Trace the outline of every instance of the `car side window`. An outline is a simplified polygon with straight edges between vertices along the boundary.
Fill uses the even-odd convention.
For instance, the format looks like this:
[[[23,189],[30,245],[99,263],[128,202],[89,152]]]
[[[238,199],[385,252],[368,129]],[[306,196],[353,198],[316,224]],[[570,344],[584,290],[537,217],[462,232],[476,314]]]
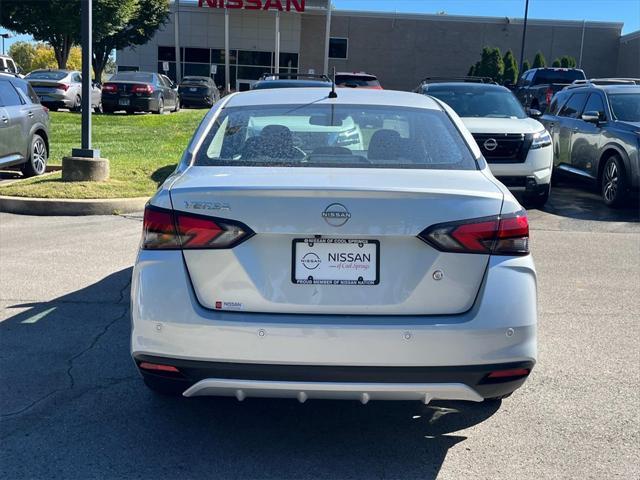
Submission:
[[[0,105],[7,107],[21,105],[25,103],[24,101],[9,81],[0,81]]]
[[[573,118],[577,118],[581,112],[587,98],[587,93],[577,93],[572,95],[566,103],[561,109],[558,116]]]
[[[81,83],[81,78],[80,74],[76,73],[72,75],[72,81],[77,83]]]
[[[602,97],[600,93],[592,93],[589,98],[584,108],[583,112],[597,111],[600,119],[602,120],[606,120],[606,117],[604,103]]]
[[[31,103],[36,104],[40,104],[39,98],[31,86],[28,82],[21,82],[23,81],[14,83],[14,87],[22,93]]]
[[[13,60],[7,59],[6,62],[8,70],[12,73],[17,73],[17,69]]]

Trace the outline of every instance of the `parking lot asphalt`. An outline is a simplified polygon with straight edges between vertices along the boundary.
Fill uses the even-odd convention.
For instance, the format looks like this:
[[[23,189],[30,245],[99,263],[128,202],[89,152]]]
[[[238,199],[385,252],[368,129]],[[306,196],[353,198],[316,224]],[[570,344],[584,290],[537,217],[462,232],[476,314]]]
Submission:
[[[129,357],[129,283],[141,227],[141,215],[102,217],[27,217],[0,213],[0,477],[10,479],[35,478],[119,478],[160,479],[187,478],[399,478],[442,479],[638,478],[640,474],[640,347],[640,219],[638,206],[618,211],[609,210],[589,191],[563,187],[555,189],[545,211],[530,211],[532,249],[539,273],[539,362],[525,386],[502,403],[435,402],[430,405],[404,402],[351,402],[248,399],[241,403],[233,399],[156,397],[144,388]]]

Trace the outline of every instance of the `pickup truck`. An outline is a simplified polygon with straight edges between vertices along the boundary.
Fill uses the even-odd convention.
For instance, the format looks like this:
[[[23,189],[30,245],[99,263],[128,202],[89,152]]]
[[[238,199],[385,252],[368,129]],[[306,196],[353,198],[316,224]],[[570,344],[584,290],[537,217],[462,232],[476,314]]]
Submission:
[[[514,92],[516,96],[525,108],[534,109],[544,113],[551,101],[555,93],[577,80],[585,80],[586,78],[583,70],[571,68],[536,68],[525,71],[520,78]]]

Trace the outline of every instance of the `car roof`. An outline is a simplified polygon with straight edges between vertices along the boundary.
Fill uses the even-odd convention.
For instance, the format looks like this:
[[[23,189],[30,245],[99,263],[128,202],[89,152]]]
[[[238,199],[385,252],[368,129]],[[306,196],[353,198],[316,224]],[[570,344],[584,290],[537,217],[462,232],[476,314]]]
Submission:
[[[30,72],[28,73],[45,72],[60,72],[69,73],[76,72],[80,73],[80,72],[76,70],[60,69],[35,69],[37,70],[33,70]]]
[[[423,85],[428,93],[431,89],[431,91],[435,91],[441,88],[444,89],[454,87],[463,87],[470,90],[484,90],[507,91],[511,91],[503,86],[499,85],[486,83],[466,82],[443,82],[441,83],[428,83]]]
[[[604,85],[596,87],[603,90],[608,93],[636,93],[640,92],[640,85]]]
[[[182,78],[182,80],[189,79],[195,79],[210,80],[210,77],[205,76],[191,75],[187,75]]]
[[[363,76],[375,78],[377,78],[375,75],[364,72],[336,72],[336,76]]]
[[[409,108],[422,108],[436,110],[442,110],[437,102],[427,96],[413,93],[390,90],[350,89],[336,89],[337,98],[333,99],[328,98],[330,87],[323,88],[259,89],[245,92],[237,93],[231,95],[226,106],[231,107],[237,107],[267,105],[296,104],[308,104],[312,103],[346,105],[395,106]]]

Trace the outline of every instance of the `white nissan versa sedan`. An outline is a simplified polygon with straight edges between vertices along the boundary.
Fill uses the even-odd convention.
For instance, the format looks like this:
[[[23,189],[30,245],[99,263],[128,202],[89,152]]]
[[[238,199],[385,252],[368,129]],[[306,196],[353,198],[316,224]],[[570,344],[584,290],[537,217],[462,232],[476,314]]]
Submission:
[[[228,96],[216,104],[201,123],[177,168],[147,205],[144,216],[144,232],[132,282],[132,355],[147,386],[158,393],[178,392],[187,397],[207,395],[268,397],[354,399],[361,401],[451,399],[476,401],[507,396],[524,383],[536,359],[536,275],[528,244],[528,216],[506,188],[492,176],[473,138],[455,113],[439,100],[411,93],[339,88],[336,99],[324,88],[253,90]]]

